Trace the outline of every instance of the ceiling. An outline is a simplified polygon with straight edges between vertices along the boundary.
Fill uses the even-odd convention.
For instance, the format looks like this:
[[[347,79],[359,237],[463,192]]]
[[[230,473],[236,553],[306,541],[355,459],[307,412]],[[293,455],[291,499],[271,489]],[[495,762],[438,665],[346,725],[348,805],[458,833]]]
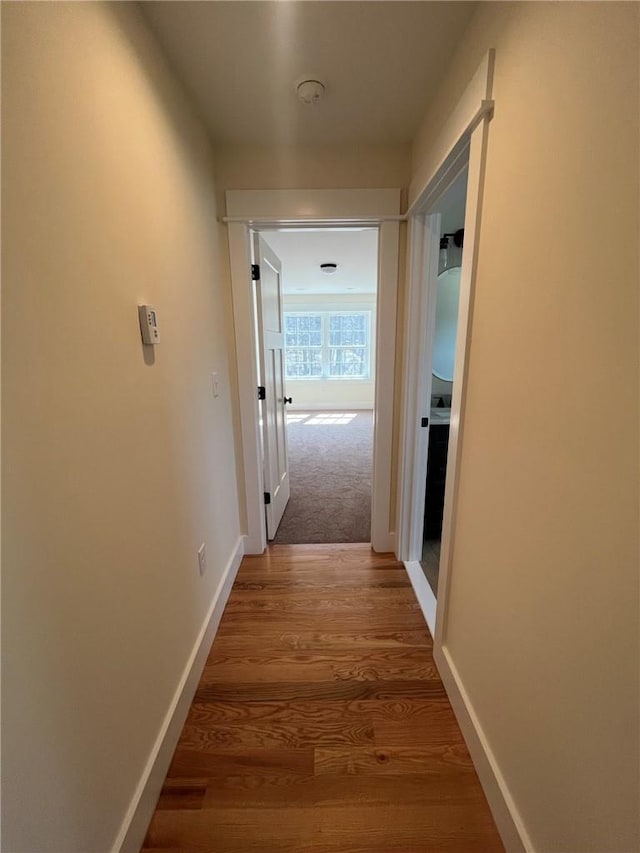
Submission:
[[[286,295],[301,296],[306,293],[321,294],[343,294],[376,293],[378,229],[369,228],[360,230],[280,231],[263,232],[264,238],[282,262],[283,291]],[[320,263],[331,262],[338,264],[337,272],[330,276],[320,271]]]
[[[389,0],[369,2],[330,0],[245,0],[208,0],[204,2],[147,0],[139,5],[181,79],[191,92],[216,144],[243,143],[280,145],[353,143],[390,144],[410,142],[476,4],[472,3]],[[305,105],[296,100],[295,84],[309,77],[323,81],[327,93],[318,105]]]

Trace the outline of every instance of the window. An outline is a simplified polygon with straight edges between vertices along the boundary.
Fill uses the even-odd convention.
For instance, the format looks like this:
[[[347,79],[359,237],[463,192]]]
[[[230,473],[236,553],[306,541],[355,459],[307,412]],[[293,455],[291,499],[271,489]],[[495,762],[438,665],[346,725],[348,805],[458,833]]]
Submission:
[[[290,379],[329,379],[368,378],[370,371],[370,311],[344,312],[285,313],[285,343],[286,377]]]
[[[285,314],[285,340],[286,374],[287,378],[310,378],[323,376],[323,343],[322,314]]]

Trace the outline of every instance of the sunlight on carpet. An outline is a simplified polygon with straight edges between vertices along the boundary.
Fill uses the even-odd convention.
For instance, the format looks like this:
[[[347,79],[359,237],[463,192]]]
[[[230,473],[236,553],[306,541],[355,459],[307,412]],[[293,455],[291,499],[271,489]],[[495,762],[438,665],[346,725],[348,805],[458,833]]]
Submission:
[[[287,427],[291,497],[273,543],[282,544],[370,542],[371,484],[373,421],[372,411],[348,412],[287,412]]]

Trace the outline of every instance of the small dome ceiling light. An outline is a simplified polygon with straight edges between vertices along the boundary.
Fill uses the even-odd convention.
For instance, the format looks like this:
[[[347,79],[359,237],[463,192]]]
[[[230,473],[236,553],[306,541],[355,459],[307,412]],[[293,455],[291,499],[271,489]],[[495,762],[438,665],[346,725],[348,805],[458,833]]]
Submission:
[[[306,79],[297,84],[296,89],[297,96],[300,101],[305,104],[316,104],[321,100],[325,93],[325,87],[323,83],[314,79]]]
[[[332,262],[328,263],[324,263],[320,264],[320,268],[323,273],[329,275],[336,273],[337,269],[337,264]]]

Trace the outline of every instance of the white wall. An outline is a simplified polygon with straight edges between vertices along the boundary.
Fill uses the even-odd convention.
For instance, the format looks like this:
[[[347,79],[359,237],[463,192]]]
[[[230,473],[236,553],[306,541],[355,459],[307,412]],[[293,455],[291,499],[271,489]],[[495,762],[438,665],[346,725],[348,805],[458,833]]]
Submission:
[[[292,397],[293,403],[289,408],[293,410],[305,410],[323,408],[328,410],[373,409],[375,394],[376,294],[347,295],[343,294],[328,295],[301,294],[299,295],[285,295],[283,299],[283,310],[295,312],[308,310],[323,311],[359,311],[363,310],[371,312],[371,369],[370,376],[365,380],[352,379],[346,380],[331,379],[327,380],[286,380],[286,394]]]
[[[634,3],[487,3],[477,11],[415,141],[412,191],[414,195],[438,149],[437,135],[450,105],[455,103],[488,48],[496,47],[495,114],[490,125],[460,475],[459,498],[445,644],[536,851],[633,851],[640,849],[639,816],[638,411],[638,150],[638,5]]]
[[[3,849],[16,853],[104,853],[112,845],[218,583],[239,538],[229,383],[228,281],[224,279],[210,145],[132,4],[62,3],[15,3],[2,6],[3,404]],[[162,341],[151,356],[141,346],[136,307],[145,301],[158,309]],[[195,552],[203,541],[207,546],[208,572],[200,579]],[[220,376],[220,398],[212,399],[210,371]]]

